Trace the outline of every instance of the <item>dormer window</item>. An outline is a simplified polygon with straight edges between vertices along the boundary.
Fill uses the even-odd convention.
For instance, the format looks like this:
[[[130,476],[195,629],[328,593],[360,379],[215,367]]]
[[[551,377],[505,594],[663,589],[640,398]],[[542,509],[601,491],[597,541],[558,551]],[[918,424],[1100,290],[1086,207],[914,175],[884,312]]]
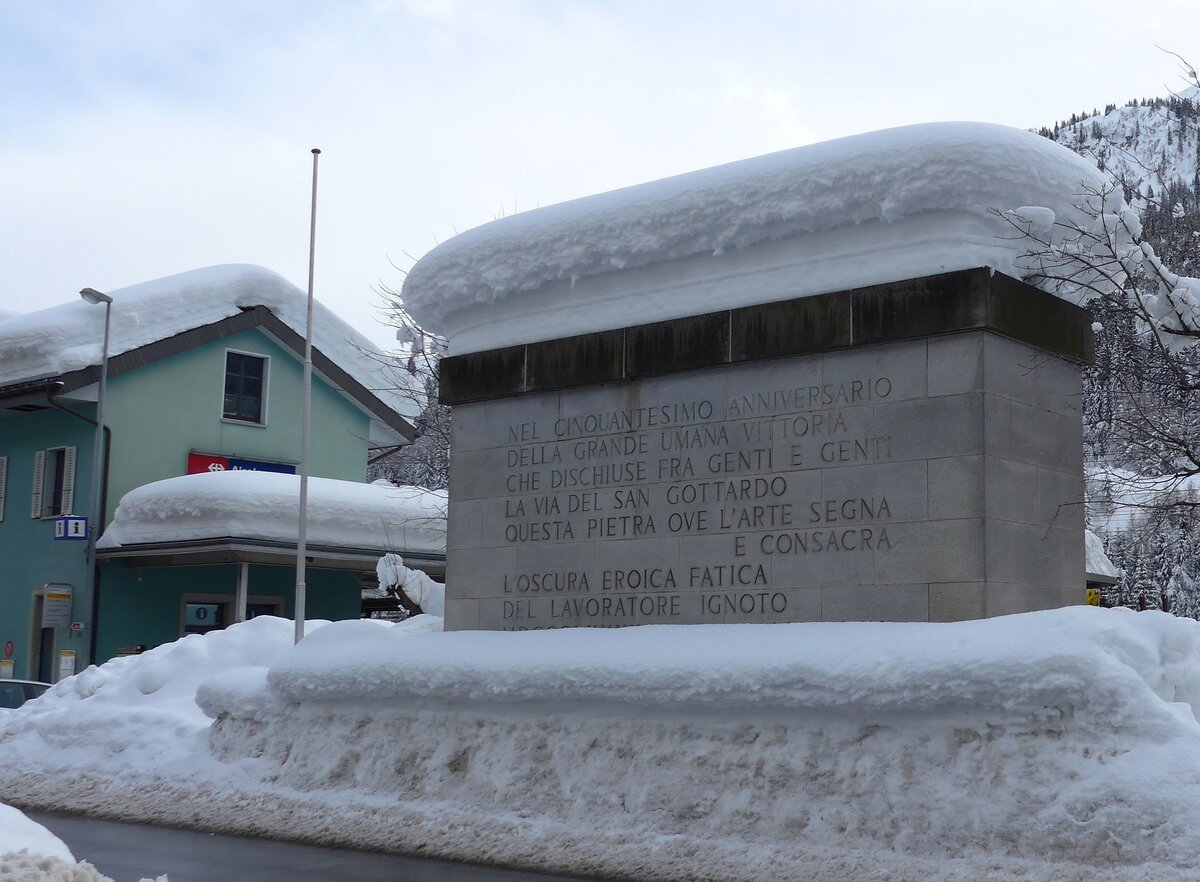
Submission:
[[[225,419],[257,424],[265,424],[266,357],[232,351],[227,351],[223,413]]]

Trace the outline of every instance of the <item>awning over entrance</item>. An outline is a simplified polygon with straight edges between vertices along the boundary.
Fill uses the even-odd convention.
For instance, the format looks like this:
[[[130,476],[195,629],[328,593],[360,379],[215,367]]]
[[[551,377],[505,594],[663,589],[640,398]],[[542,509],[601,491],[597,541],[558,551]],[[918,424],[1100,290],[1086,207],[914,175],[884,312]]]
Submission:
[[[251,538],[222,537],[187,541],[142,543],[98,550],[100,560],[126,559],[132,567],[163,567],[239,563],[293,566],[296,561],[296,545]],[[356,548],[306,544],[306,566],[316,569],[325,569],[373,572],[380,557],[391,549]],[[406,551],[401,553],[407,565],[436,577],[444,575],[445,553]]]

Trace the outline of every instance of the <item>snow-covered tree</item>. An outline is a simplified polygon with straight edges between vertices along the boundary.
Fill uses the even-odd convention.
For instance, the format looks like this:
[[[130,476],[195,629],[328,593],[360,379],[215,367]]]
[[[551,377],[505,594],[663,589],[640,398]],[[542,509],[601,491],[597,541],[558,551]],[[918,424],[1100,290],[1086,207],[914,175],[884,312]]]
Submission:
[[[385,478],[396,484],[418,486],[430,489],[445,489],[448,485],[450,428],[450,408],[438,402],[440,361],[447,351],[446,340],[421,328],[411,317],[399,299],[399,292],[382,286],[378,292],[385,298],[389,321],[396,329],[401,369],[416,379],[411,394],[420,411],[414,423],[416,438],[412,443],[383,455],[372,462],[369,468],[369,479]]]
[[[445,601],[445,588],[421,571],[408,568],[399,554],[389,553],[378,560],[376,571],[380,589],[396,600],[408,616],[424,614],[444,617]]]
[[[1155,479],[1167,491],[1200,472],[1200,356],[1195,345],[1200,339],[1200,279],[1180,275],[1167,268],[1157,255],[1136,213],[1123,200],[1116,183],[1083,193],[1077,205],[1082,220],[1052,221],[1011,212],[1004,216],[1029,246],[1025,256],[1026,277],[1032,284],[1076,302],[1090,303],[1097,317],[1099,376],[1094,377],[1085,402],[1091,423],[1088,433],[1089,444],[1110,463]]]
[[[1200,615],[1200,505],[1190,488],[1200,477],[1200,337],[1200,242],[1200,208],[1196,183],[1200,178],[1200,82],[1190,64],[1181,66],[1190,86],[1179,95],[1107,107],[1103,116],[1094,113],[1084,138],[1079,134],[1085,114],[1042,133],[1094,161],[1110,179],[1111,185],[1079,194],[1082,222],[1008,215],[1016,233],[1028,242],[1026,277],[1032,284],[1087,305],[1096,317],[1096,358],[1084,375],[1085,447],[1089,464],[1089,523],[1104,539],[1109,556],[1124,573],[1122,581],[1104,594],[1106,604],[1146,608],[1168,607],[1178,615]]]

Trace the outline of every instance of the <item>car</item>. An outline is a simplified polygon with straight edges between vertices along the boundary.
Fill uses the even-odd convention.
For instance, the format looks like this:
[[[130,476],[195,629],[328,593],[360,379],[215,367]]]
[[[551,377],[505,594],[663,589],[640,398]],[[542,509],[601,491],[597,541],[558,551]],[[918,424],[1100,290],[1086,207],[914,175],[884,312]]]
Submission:
[[[39,696],[50,688],[51,684],[37,681],[9,679],[0,679],[0,710],[19,708],[27,701]]]

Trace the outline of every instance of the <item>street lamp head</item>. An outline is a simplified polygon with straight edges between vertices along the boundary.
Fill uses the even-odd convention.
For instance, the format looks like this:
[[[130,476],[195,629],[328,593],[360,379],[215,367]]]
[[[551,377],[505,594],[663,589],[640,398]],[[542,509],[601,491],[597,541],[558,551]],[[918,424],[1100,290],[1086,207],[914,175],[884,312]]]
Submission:
[[[92,288],[88,287],[83,289],[79,292],[81,297],[86,301],[92,304],[102,304],[100,303],[110,304],[113,302],[111,297]]]

